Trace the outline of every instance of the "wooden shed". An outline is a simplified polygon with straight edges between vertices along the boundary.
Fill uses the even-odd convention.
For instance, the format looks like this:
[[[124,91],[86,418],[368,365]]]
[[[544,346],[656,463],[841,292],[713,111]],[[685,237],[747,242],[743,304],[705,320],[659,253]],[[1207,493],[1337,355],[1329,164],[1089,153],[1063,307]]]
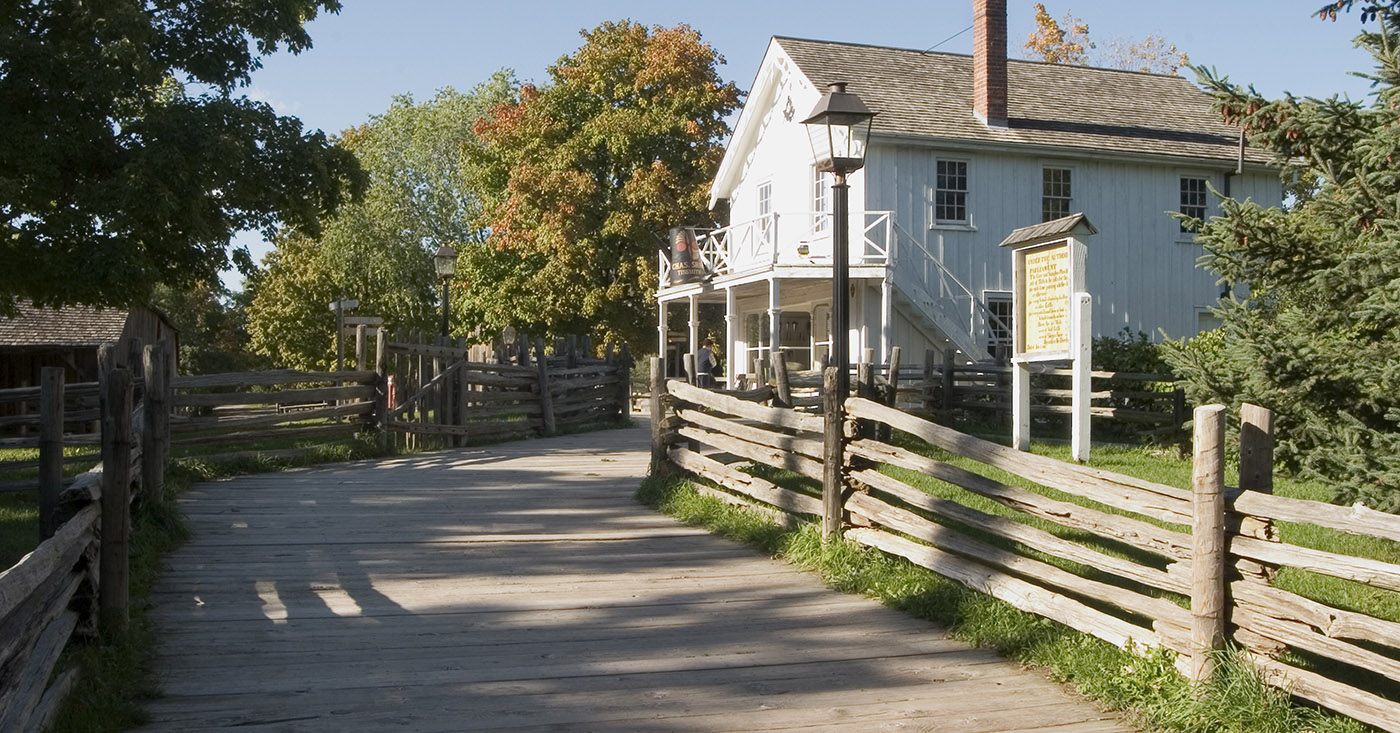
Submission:
[[[145,307],[99,309],[91,306],[70,306],[59,309],[40,308],[21,302],[18,314],[11,318],[0,317],[0,389],[38,385],[42,367],[60,366],[65,368],[67,382],[96,381],[98,372],[97,351],[103,343],[134,337],[145,343],[153,343],[166,338],[178,344],[178,333],[166,316],[153,308]]]

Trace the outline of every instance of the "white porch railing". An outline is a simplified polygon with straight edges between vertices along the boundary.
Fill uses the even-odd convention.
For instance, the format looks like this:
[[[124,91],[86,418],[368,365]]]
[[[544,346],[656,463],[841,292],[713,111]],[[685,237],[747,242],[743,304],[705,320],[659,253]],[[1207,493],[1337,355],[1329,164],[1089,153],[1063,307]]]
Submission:
[[[832,214],[823,212],[786,212],[769,214],[752,220],[698,234],[699,252],[706,272],[715,277],[764,270],[772,267],[809,264],[830,266],[832,259]],[[890,212],[854,212],[850,217],[850,231],[860,234],[852,238],[849,262],[853,265],[886,265],[889,261],[889,247],[894,238],[893,219]],[[659,257],[660,282],[663,289],[668,285],[670,265],[668,252],[660,252]]]

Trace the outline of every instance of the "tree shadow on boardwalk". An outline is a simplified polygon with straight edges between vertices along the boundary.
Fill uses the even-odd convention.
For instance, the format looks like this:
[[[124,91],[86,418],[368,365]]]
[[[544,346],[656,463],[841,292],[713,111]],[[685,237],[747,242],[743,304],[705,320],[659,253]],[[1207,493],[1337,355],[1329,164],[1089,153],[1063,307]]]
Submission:
[[[158,666],[167,696],[149,706],[155,730],[224,727],[282,730],[410,729],[697,730],[826,727],[973,731],[1028,730],[1054,723],[1060,731],[1121,730],[1087,705],[1069,699],[1056,687],[989,654],[943,638],[937,629],[864,600],[825,590],[814,577],[639,507],[629,500],[646,458],[632,448],[645,438],[615,430],[598,446],[583,436],[241,479],[198,487],[185,502],[197,538],[175,556],[153,599],[162,643]]]

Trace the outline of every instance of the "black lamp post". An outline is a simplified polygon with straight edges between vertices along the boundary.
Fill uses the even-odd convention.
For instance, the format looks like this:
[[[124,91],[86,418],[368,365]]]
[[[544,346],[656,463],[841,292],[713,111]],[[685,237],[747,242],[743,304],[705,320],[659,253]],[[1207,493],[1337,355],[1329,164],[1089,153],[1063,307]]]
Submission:
[[[455,273],[455,265],[458,255],[450,245],[442,244],[433,256],[435,270],[441,282],[442,309],[440,335],[446,338],[449,334],[450,304],[448,289],[449,282]]]
[[[849,245],[850,237],[848,215],[849,186],[846,175],[863,168],[872,120],[875,115],[857,95],[845,91],[845,82],[836,82],[829,85],[829,90],[803,122],[807,127],[817,169],[833,173],[833,287],[831,349],[831,363],[838,368],[836,395],[838,405],[842,404],[849,393]]]

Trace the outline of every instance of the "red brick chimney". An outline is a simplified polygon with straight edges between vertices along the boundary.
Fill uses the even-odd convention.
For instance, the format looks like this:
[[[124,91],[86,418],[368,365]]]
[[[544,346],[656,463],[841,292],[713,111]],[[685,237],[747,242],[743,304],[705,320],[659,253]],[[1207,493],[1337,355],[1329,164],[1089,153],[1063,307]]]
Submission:
[[[974,0],[974,41],[973,62],[974,84],[974,115],[988,126],[1007,126],[1007,19],[1006,0]]]

